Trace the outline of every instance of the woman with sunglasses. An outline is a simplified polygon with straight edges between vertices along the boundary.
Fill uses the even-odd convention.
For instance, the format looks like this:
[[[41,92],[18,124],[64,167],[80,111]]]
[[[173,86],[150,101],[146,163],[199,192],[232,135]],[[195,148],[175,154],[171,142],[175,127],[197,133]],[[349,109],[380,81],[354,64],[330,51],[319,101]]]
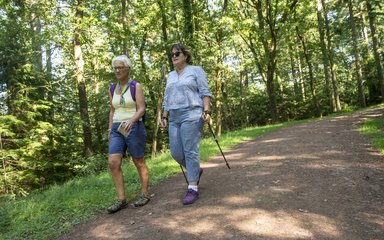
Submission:
[[[114,213],[126,207],[127,203],[125,193],[123,172],[121,168],[122,160],[127,149],[139,173],[141,187],[141,194],[137,200],[133,203],[133,207],[141,207],[148,203],[149,199],[148,190],[148,168],[144,160],[144,156],[146,143],[146,131],[142,119],[145,112],[145,104],[142,86],[138,83],[132,82],[130,75],[132,68],[132,64],[129,58],[125,55],[121,55],[115,57],[112,61],[112,66],[116,77],[118,81],[109,91],[110,107],[108,136],[109,142],[109,150],[108,163],[118,196],[118,200],[106,209],[110,213]],[[131,87],[133,88],[131,93]]]
[[[192,204],[199,198],[198,185],[203,170],[200,166],[199,149],[203,128],[204,121],[209,123],[211,114],[210,107],[211,93],[208,86],[207,75],[201,67],[191,65],[192,55],[185,45],[179,43],[172,45],[170,53],[175,70],[169,73],[166,85],[163,103],[164,109],[161,124],[163,128],[167,127],[169,120],[169,144],[172,157],[182,166],[186,168],[188,186],[187,193],[181,202],[185,205]]]

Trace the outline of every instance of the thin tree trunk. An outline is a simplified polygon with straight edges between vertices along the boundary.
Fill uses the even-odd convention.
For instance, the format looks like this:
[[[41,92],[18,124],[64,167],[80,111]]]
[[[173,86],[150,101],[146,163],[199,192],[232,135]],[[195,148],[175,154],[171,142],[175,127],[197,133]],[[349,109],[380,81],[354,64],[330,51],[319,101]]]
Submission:
[[[48,83],[46,84],[48,85],[47,92],[47,99],[49,103],[53,104],[53,88],[52,84],[53,80],[52,75],[52,53],[51,46],[49,45],[47,45],[46,58],[47,56],[46,65],[46,74]],[[48,111],[48,115],[47,120],[48,122],[53,123],[54,121],[54,108],[52,107],[50,107]]]
[[[341,106],[339,93],[337,77],[336,70],[336,66],[334,63],[334,53],[332,45],[332,38],[331,36],[329,23],[328,16],[328,12],[324,6],[324,8],[323,15],[326,33],[328,54],[329,64],[331,75],[331,80],[333,93],[332,96],[333,96],[336,109],[337,112],[341,111]],[[320,0],[322,1],[322,5],[325,6],[325,4],[324,0]]]
[[[161,70],[161,78],[159,82],[158,91],[158,95],[156,108],[155,127],[153,133],[152,147],[151,152],[151,156],[154,157],[157,151],[158,145],[158,136],[162,114],[162,104],[163,100],[164,84],[166,82],[167,78],[167,66],[168,65],[164,64]]]
[[[183,0],[183,10],[185,21],[184,19],[183,36],[184,40],[191,49],[194,49],[194,34],[193,17],[192,6],[193,2],[189,0]]]
[[[226,105],[225,81],[223,77],[223,71],[220,67],[216,67],[215,71],[216,79],[216,98],[215,96],[216,102],[216,122],[215,131],[217,136],[220,136],[222,132],[222,127],[223,107],[225,103]],[[220,47],[223,43],[224,35],[223,37],[223,32],[222,28],[219,28],[216,33],[216,45]],[[220,51],[217,58],[216,59],[216,66],[222,66],[223,64],[223,56],[224,52]],[[220,18],[221,19],[222,18],[226,15],[227,11],[227,4],[225,0],[221,13]]]
[[[360,56],[360,50],[358,44],[358,37],[356,28],[355,24],[353,8],[351,0],[348,0],[348,6],[350,18],[349,20],[351,28],[352,34],[352,41],[354,50],[355,64],[356,77],[357,81],[358,93],[358,100],[359,106],[364,107],[366,106],[364,90],[363,84],[363,80]]]
[[[381,93],[381,101],[384,101],[384,76],[383,67],[381,61],[381,53],[376,31],[376,23],[375,14],[373,13],[371,4],[369,0],[366,0],[368,15],[371,33],[372,42],[375,61],[377,72],[377,76],[379,80]]]
[[[290,59],[290,64],[292,75],[292,79],[294,83],[294,97],[297,102],[299,102],[303,99],[301,97],[297,71],[295,65],[295,61],[294,59],[296,54],[294,53],[292,45],[290,40],[290,43],[288,43],[289,47],[288,48],[288,55]]]
[[[167,53],[169,69],[173,69],[173,65],[171,56],[168,53],[169,47],[171,46],[168,46],[168,35],[167,31],[168,27],[167,21],[167,17],[165,8],[165,4],[164,0],[158,0],[157,2],[160,9],[161,17],[161,22],[162,36],[164,44],[164,50],[166,55]]]
[[[76,7],[76,12],[75,16],[76,26],[74,32],[74,48],[75,70],[75,75],[77,83],[79,103],[80,105],[80,115],[82,122],[83,133],[84,145],[84,155],[88,157],[93,154],[92,144],[92,140],[88,108],[86,89],[84,78],[84,61],[82,55],[81,43],[80,39],[81,29],[80,27],[83,19],[83,12],[82,10],[84,6],[84,0],[79,0]]]
[[[103,98],[98,98],[95,100],[96,102],[94,105],[94,113],[95,129],[98,142],[98,144],[96,149],[96,151],[98,147],[99,149],[103,142],[103,133],[106,133],[106,129],[102,126],[102,122],[100,120],[97,116],[99,116],[102,114],[100,108],[102,105]],[[94,93],[96,96],[100,94],[99,89],[100,86],[100,82],[99,75],[95,74],[93,75],[94,85]],[[97,72],[99,71],[99,64],[96,56],[93,57],[92,69],[94,69],[96,73]]]
[[[310,83],[310,87],[313,99],[314,104],[316,108],[316,110],[317,116],[321,117],[322,115],[322,111],[318,100],[314,82],[314,78],[312,66],[310,59],[310,58],[306,45],[304,37],[300,34],[298,27],[296,27],[296,29],[297,35],[300,40],[302,44],[304,54],[306,62],[308,66],[309,71]]]
[[[219,136],[221,135],[222,125],[222,107],[223,103],[222,88],[222,82],[220,70],[219,70],[217,66],[215,72],[215,80],[216,78],[215,85],[215,90],[216,116],[215,120],[216,124],[215,131],[217,136]]]
[[[322,55],[322,62],[324,67],[325,89],[326,94],[328,102],[331,112],[334,112],[336,109],[334,100],[333,91],[331,88],[330,80],[331,78],[330,66],[328,53],[325,38],[325,27],[323,15],[324,9],[323,2],[322,0],[318,0],[317,3],[317,9],[318,29],[320,38],[320,42]]]
[[[301,93],[302,101],[306,101],[306,94],[308,93],[306,93],[304,80],[302,67],[301,60],[299,56],[297,56],[296,59],[297,60],[297,64],[299,72],[299,82]]]
[[[123,26],[123,50],[124,54],[128,56],[129,57],[128,39],[127,38],[128,33],[127,16],[127,0],[121,0],[122,7],[121,14],[121,18]]]

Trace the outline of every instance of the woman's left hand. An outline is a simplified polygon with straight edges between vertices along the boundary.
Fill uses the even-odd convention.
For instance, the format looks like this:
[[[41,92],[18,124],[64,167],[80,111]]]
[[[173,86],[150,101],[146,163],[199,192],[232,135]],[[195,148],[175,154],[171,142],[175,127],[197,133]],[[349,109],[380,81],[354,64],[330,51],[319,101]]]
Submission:
[[[129,120],[125,122],[124,127],[125,131],[128,132],[130,131],[134,123],[130,120]]]

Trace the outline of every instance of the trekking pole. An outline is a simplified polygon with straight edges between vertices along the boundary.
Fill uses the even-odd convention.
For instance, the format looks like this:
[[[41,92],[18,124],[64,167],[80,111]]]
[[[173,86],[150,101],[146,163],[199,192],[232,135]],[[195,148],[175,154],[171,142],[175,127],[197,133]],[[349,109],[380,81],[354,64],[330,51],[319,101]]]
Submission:
[[[217,144],[224,159],[228,168],[229,170],[230,168],[230,167],[222,150],[216,137],[211,126],[209,122],[208,123],[208,124],[210,131],[212,134]]]
[[[180,163],[179,165],[180,167],[184,176],[185,180],[187,184],[188,185],[189,185],[186,175],[182,166],[181,165]]]

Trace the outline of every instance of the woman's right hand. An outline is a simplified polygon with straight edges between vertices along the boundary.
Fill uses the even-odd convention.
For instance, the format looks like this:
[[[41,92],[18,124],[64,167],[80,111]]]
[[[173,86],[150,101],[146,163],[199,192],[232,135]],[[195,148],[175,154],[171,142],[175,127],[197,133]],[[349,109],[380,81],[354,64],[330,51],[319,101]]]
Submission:
[[[161,127],[166,130],[167,128],[168,122],[168,118],[163,117],[160,123],[161,123]]]

